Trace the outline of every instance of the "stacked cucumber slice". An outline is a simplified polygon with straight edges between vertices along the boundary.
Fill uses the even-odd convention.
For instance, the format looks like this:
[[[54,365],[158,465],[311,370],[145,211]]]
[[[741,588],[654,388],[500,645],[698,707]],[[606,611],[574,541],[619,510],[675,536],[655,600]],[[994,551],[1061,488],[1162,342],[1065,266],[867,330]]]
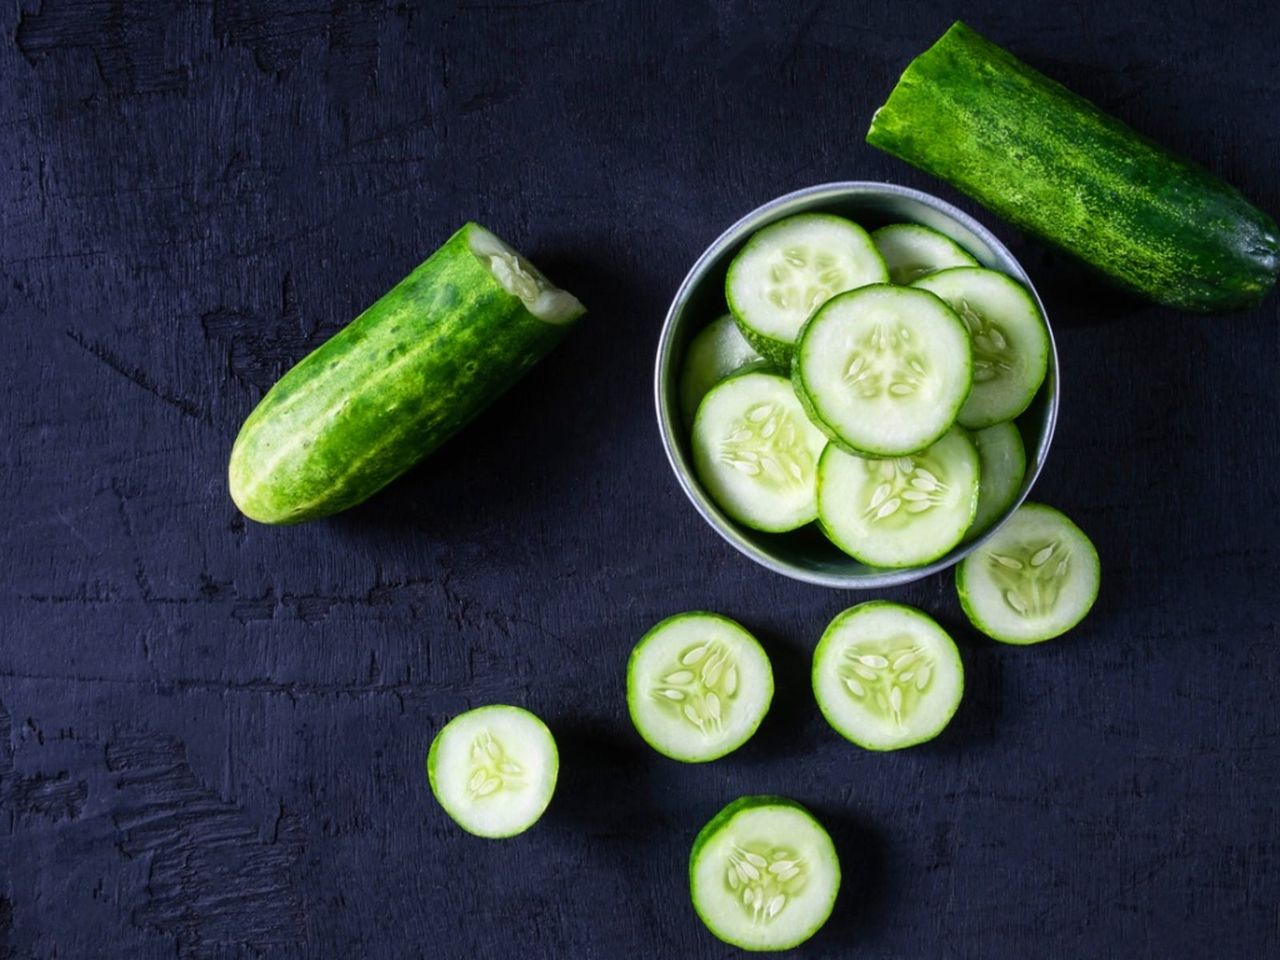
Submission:
[[[1030,406],[1046,376],[1051,348],[1048,329],[1034,296],[1008,275],[986,268],[951,238],[918,224],[889,224],[870,234],[842,216],[808,212],[767,225],[748,240],[728,267],[725,290],[730,316],[717,318],[694,338],[686,353],[679,392],[691,433],[693,467],[705,491],[730,519],[753,530],[780,535],[814,522],[838,549],[870,567],[901,568],[927,565],[1001,520],[1018,497],[1026,474],[1026,451],[1014,420]]]

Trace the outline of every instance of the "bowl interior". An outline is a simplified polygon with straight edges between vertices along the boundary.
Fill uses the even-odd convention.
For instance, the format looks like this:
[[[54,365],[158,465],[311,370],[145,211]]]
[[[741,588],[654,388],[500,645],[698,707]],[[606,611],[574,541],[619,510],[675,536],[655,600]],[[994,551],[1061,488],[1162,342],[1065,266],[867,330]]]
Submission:
[[[740,551],[768,568],[803,581],[844,588],[882,587],[919,579],[958,561],[986,537],[966,541],[935,562],[925,566],[893,570],[868,567],[838,551],[813,524],[792,533],[772,534],[749,530],[726,516],[702,489],[693,470],[689,439],[679,408],[679,376],[688,342],[704,326],[727,311],[724,295],[725,274],[732,259],[752,233],[771,222],[800,212],[821,211],[846,216],[869,230],[895,222],[913,222],[928,226],[954,239],[985,266],[1005,272],[1027,286],[1043,313],[1044,307],[1025,272],[1011,254],[992,234],[962,211],[923,192],[884,183],[840,183],[819,186],[786,195],[753,211],[722,234],[695,264],[674,299],[662,331],[656,371],[656,390],[659,421],[668,457],[686,493],[707,521]],[[1047,377],[1029,408],[1017,421],[1027,452],[1027,471],[1021,491],[1005,517],[1021,503],[1037,477],[1048,450],[1056,417],[1058,389],[1056,350],[1050,330],[1050,356]]]

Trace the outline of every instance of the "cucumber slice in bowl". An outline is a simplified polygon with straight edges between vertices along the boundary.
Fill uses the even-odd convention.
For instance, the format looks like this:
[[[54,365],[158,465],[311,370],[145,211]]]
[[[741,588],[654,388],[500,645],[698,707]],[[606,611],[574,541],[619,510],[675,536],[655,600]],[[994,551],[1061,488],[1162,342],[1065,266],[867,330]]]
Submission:
[[[677,761],[692,763],[711,761],[730,753],[750,739],[768,711],[774,690],[771,666],[765,651],[751,634],[734,621],[712,612],[687,612],[667,618],[649,630],[632,651],[627,668],[627,703],[632,722],[644,740],[658,752]]]
[[[775,796],[744,796],[727,805],[699,832],[691,850],[689,872],[692,903],[701,920],[718,939],[747,951],[777,951],[795,947],[812,937],[832,914],[841,879],[840,861],[830,835],[808,810],[791,800]]]
[[[968,328],[973,343],[973,389],[958,416],[959,424],[975,430],[1013,419],[1027,409],[1046,376],[1050,349],[1048,329],[1035,300],[1021,284],[1001,272],[983,268],[963,267],[940,271],[912,283],[913,287],[931,292],[948,302]]]
[[[886,263],[891,283],[906,285],[926,275],[947,268],[965,266],[979,267],[979,262],[952,239],[933,229],[912,223],[897,223],[872,231],[871,237]]]
[[[978,499],[980,470],[978,454],[971,439],[961,430],[954,427],[943,439],[920,453],[888,459],[866,459],[845,453],[832,444],[824,452],[818,466],[818,508],[821,527],[831,541],[844,552],[870,566],[891,568],[919,566],[940,558],[960,542],[973,520]]]
[[[1086,616],[1096,600],[1100,581],[1100,563],[1095,547],[1084,532],[1060,511],[1040,503],[1026,503],[987,541],[966,558],[957,568],[956,581],[960,602],[969,620],[983,633],[1000,642],[1023,645],[1050,640],[1070,630]]]
[[[878,284],[834,296],[812,315],[801,333],[792,370],[796,391],[811,418],[832,440],[850,452],[872,456],[894,456],[922,450],[939,439],[952,426],[969,393],[972,377],[969,334],[953,310],[935,295],[921,290]]]
[[[786,376],[752,370],[729,377],[711,390],[699,406],[692,431],[691,445],[695,470],[706,491],[730,517],[748,527],[767,532],[783,532],[803,526],[816,518],[816,466],[827,438],[808,420]]]
[[[974,521],[967,535],[972,538],[984,532],[1002,516],[1015,499],[1024,479],[1027,464],[1025,448],[1020,432],[1013,422],[1004,422],[970,434],[978,452],[980,463],[980,478],[978,503]]]
[[[685,354],[679,385],[681,408],[687,426],[691,426],[699,404],[708,391],[718,382],[745,366],[762,359],[742,335],[731,315],[725,315],[714,321],[692,338]]]
[[[798,333],[811,312],[836,293],[889,280],[884,262],[867,232],[854,222],[831,214],[806,213],[792,216],[756,231],[732,261],[726,275],[725,294],[730,309],[748,342],[764,357],[779,366],[787,366]]]
[[[517,835],[532,826],[541,817],[554,792],[559,766],[558,751],[552,734],[540,719],[525,709],[504,705],[489,705],[465,712],[451,719],[434,738],[427,757],[427,772],[433,794],[449,816],[468,833],[485,838],[503,838]]]
[[[963,665],[955,642],[931,617],[911,607],[886,601],[873,601],[854,606],[837,615],[825,631],[813,655],[812,683],[818,706],[830,725],[846,739],[866,749],[880,751],[900,749],[933,739],[946,727],[959,705],[963,691]]]

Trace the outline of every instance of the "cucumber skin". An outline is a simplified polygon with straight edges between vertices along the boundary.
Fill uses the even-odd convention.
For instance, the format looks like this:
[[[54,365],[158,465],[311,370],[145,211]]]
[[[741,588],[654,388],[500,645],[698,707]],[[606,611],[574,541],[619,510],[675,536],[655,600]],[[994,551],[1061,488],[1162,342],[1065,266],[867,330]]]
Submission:
[[[293,367],[269,390],[241,427],[229,461],[230,493],[243,514],[262,523],[288,524],[333,514],[367,499],[442,444],[520,378],[560,340],[571,324],[551,324],[532,316],[519,298],[507,292],[469,248],[468,237],[475,224],[467,223],[422,264],[332,338]],[[291,447],[277,462],[272,454],[283,446]]]
[[[1203,313],[1245,307],[1261,300],[1274,285],[1280,261],[1280,242],[1275,222],[1222,180],[1195,164],[1173,156],[1075,93],[1031,68],[958,21],[933,46],[911,62],[869,128],[867,142],[951,183],[1008,221],[1068,251],[1127,288],[1161,304]]]

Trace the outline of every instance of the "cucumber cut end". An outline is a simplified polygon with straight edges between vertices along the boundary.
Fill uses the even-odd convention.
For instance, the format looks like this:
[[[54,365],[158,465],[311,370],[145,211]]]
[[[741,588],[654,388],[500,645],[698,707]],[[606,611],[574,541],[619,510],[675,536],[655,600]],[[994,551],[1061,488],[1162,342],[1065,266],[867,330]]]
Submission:
[[[531,315],[549,324],[560,325],[571,323],[585,313],[585,308],[578,299],[571,294],[555,286],[531,263],[494,234],[478,224],[472,223],[468,225],[467,241],[472,252],[485,266],[497,281],[507,292],[521,300]]]

